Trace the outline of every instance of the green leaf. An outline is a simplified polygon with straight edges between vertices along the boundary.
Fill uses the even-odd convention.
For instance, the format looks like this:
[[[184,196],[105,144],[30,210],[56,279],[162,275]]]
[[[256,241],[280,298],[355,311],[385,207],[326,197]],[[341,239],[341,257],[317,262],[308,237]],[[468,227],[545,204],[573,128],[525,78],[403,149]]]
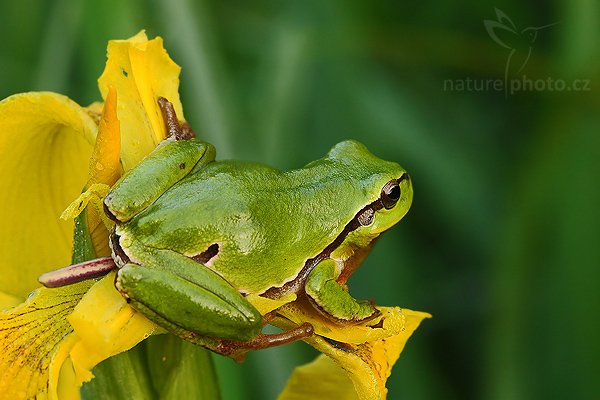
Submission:
[[[192,399],[199,400],[206,399],[215,400],[220,398],[219,388],[210,352],[200,347],[184,341],[173,335],[160,335],[151,337],[143,344],[146,350],[148,368],[154,387],[159,399],[166,400]]]
[[[74,242],[72,258],[72,263],[74,264],[93,259],[96,255],[87,223],[87,210],[83,210],[75,219],[74,232]]]
[[[148,339],[129,351],[113,357],[99,364],[93,371],[96,378],[84,385],[81,396],[85,399],[155,399],[168,400],[189,399],[200,400],[204,399],[215,400],[220,399],[220,393],[210,353],[204,349],[182,340],[172,335],[158,335]]]
[[[83,386],[81,392],[83,399],[150,399],[157,398],[152,387],[145,362],[147,357],[142,346],[137,346],[126,353],[122,353],[106,360],[97,366],[93,371],[95,378]]]

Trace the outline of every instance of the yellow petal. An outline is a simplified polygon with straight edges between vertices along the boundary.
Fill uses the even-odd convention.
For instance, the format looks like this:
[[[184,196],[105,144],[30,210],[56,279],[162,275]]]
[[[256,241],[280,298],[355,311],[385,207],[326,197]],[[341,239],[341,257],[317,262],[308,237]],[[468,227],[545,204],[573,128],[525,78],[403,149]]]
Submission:
[[[62,363],[75,343],[71,334],[72,328],[66,318],[73,310],[81,297],[91,286],[91,282],[81,282],[58,290],[42,288],[31,294],[27,302],[0,314],[0,395],[0,400],[17,400],[35,397],[42,398],[57,399],[57,390],[58,378]]]
[[[0,164],[5,175],[0,177],[0,188],[10,195],[0,198],[1,217],[12,229],[3,231],[4,236],[0,238],[0,253],[5,264],[0,264],[0,289],[4,292],[0,299],[4,305],[14,304],[14,296],[23,296],[37,285],[36,278],[46,270],[70,263],[73,221],[61,222],[58,217],[63,209],[76,197],[86,182],[87,168],[97,130],[96,123],[100,120],[102,135],[95,148],[88,184],[108,183],[121,168],[115,166],[118,158],[124,170],[134,167],[166,134],[156,99],[160,95],[170,99],[181,118],[182,112],[177,91],[179,68],[168,57],[162,46],[162,39],[147,41],[143,33],[128,41],[111,42],[107,67],[99,83],[105,102],[103,118],[99,119],[97,103],[85,110],[63,96],[46,93],[33,93],[14,96],[0,103]],[[130,348],[156,330],[155,326],[128,306],[114,288],[111,278],[105,278],[87,294],[71,317],[67,317],[93,282],[89,281],[57,289],[41,289],[25,303],[0,314],[0,399],[21,399],[33,397],[56,399],[59,391],[61,399],[79,398],[79,384],[91,376],[90,369],[105,358]],[[119,118],[124,134],[120,153],[115,150],[119,127]],[[119,101],[116,118],[110,86],[117,88]],[[106,231],[98,234],[106,241]],[[77,328],[74,334],[71,323]]]
[[[22,302],[22,298],[14,296],[11,295],[0,291],[0,311],[16,306]]]
[[[172,102],[179,118],[184,119],[178,92],[180,68],[170,59],[163,46],[162,38],[158,37],[149,41],[143,31],[130,39],[110,41],[108,47],[108,58],[105,70],[99,80],[99,87],[104,98],[107,94],[109,86],[114,86],[118,96],[118,114],[121,125],[122,136],[121,143],[121,159],[124,170],[128,170],[139,163],[143,157],[153,150],[160,141],[165,137],[166,131],[160,110],[157,104],[158,97],[163,96]]]
[[[341,400],[358,400],[359,398],[349,377],[332,359],[324,355],[320,355],[312,362],[296,368],[289,379],[287,384],[282,393],[279,395],[278,400],[332,399]]]
[[[399,334],[383,339],[359,345],[356,353],[348,354],[337,349],[332,353],[328,354],[338,361],[340,366],[348,372],[360,399],[385,399],[387,394],[386,382],[391,373],[392,368],[409,338],[424,318],[431,318],[430,314],[403,309],[405,317],[405,327]]]
[[[320,314],[316,312],[312,306],[303,301],[298,301],[284,305],[277,310],[279,314],[299,325],[304,322],[308,322],[312,324],[315,330],[318,335],[344,343],[359,344],[366,342],[370,342],[399,334],[404,329],[405,321],[405,316],[402,310],[398,307],[377,307],[380,311],[380,315],[375,318],[360,324],[349,324],[337,323],[329,319],[325,318]]]
[[[260,296],[255,294],[250,294],[245,298],[259,311],[262,316],[274,310],[279,308],[285,304],[295,301],[297,297],[295,293],[290,293],[285,295],[278,299],[271,299]]]
[[[120,178],[120,122],[117,116],[117,94],[115,89],[111,86],[108,90],[102,112],[102,117],[99,123],[98,131],[99,131],[89,166],[89,177],[88,186],[94,184],[101,183],[111,186]]]
[[[117,96],[115,88],[110,86],[106,96],[101,119],[99,123],[98,133],[96,142],[89,166],[89,179],[86,187],[90,188],[99,185],[112,186],[119,178],[121,174],[120,155],[121,139],[120,122],[117,116]],[[104,213],[100,196],[94,207],[87,210],[87,222],[95,252],[97,256],[107,256],[111,254],[108,244],[108,227],[113,226]]]
[[[87,166],[96,134],[96,125],[86,110],[64,96],[52,93],[25,93],[12,96],[0,102],[0,193],[0,218],[5,229],[0,230],[0,290],[9,295],[21,298],[38,286],[37,277],[45,271],[69,264],[71,256],[73,221],[61,221],[57,218],[65,208],[80,192],[87,179]]]
[[[408,339],[424,318],[429,318],[430,314],[393,307],[378,307],[381,313],[376,319],[355,325],[337,324],[315,313],[312,307],[300,301],[287,304],[278,310],[278,317],[271,323],[283,329],[289,329],[303,322],[310,322],[315,329],[316,334],[304,341],[332,359],[338,367],[337,370],[330,365],[325,366],[333,375],[323,376],[324,361],[302,367],[298,372],[294,373],[280,399],[285,400],[307,396],[306,391],[314,389],[314,398],[330,398],[371,400],[385,399],[387,394],[385,384],[395,363]],[[335,386],[334,382],[342,380],[337,374],[345,375],[353,384],[353,393],[341,398],[337,391],[329,392],[329,389]],[[314,381],[301,381],[315,374],[321,374],[321,379]]]
[[[130,307],[125,300],[114,288],[114,273],[111,273],[91,288],[67,318],[74,330],[77,341],[70,353],[70,359],[75,378],[75,384],[79,385],[92,378],[91,369],[100,362],[114,355],[129,349],[155,332],[163,332],[160,328]]]
[[[74,369],[71,362],[70,358],[67,358],[60,369],[59,378],[57,391],[58,393],[58,399],[63,400],[79,400],[81,397],[80,391],[80,387],[76,380]]]
[[[40,288],[30,296],[27,302],[0,314],[0,400],[19,400],[33,397],[54,399],[77,398],[79,388],[83,382],[92,378],[91,369],[102,360],[131,348],[149,335],[162,332],[157,326],[129,307],[125,301],[113,288],[114,273],[95,284],[89,281],[55,289]]]

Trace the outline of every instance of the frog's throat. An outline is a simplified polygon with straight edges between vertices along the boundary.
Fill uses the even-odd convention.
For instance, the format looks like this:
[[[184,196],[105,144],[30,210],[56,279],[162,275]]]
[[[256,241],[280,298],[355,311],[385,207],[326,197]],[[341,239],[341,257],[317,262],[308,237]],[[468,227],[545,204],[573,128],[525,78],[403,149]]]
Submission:
[[[366,206],[357,213],[352,220],[348,223],[337,237],[320,253],[316,256],[307,260],[301,270],[295,278],[278,287],[272,287],[263,292],[260,296],[272,299],[277,299],[289,293],[297,293],[303,286],[307,278],[310,273],[318,263],[326,259],[330,258],[331,254],[344,242],[348,234],[362,226],[370,225],[376,212],[384,207],[382,200],[380,198]],[[342,269],[342,274],[345,272]],[[344,269],[346,267],[344,262]]]

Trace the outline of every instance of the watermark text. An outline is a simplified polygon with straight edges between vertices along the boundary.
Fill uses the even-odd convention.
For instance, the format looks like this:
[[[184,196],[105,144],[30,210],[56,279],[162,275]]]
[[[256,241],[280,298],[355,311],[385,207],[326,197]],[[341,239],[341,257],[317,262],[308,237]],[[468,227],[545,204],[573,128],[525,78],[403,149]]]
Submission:
[[[552,77],[533,79],[524,75],[518,78],[508,79],[476,79],[468,77],[461,79],[445,79],[443,83],[443,90],[453,92],[478,92],[491,91],[504,92],[512,95],[518,92],[531,92],[554,91],[558,92],[569,91],[582,92],[587,91],[591,91],[591,80],[587,79],[576,79],[572,80],[556,79]]]

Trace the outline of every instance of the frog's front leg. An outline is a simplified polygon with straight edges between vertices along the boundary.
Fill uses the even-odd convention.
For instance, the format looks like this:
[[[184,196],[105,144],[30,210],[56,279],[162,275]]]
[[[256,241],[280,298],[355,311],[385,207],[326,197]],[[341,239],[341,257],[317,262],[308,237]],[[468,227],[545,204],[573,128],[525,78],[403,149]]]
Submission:
[[[380,313],[369,301],[359,301],[353,298],[346,289],[339,284],[336,280],[340,274],[337,268],[335,260],[327,259],[318,263],[310,273],[305,284],[305,291],[309,298],[316,306],[320,310],[329,316],[337,320],[352,322],[357,322],[372,318]]]
[[[105,212],[109,217],[118,222],[126,222],[151,204],[168,189],[188,174],[201,168],[215,159],[215,150],[212,145],[196,140],[190,128],[186,124],[180,125],[172,105],[165,98],[160,98],[159,103],[163,112],[168,135],[154,150],[135,167],[125,173],[111,189],[104,200]]]
[[[241,360],[246,351],[274,346],[305,338],[313,333],[312,326],[306,324],[286,332],[270,335],[261,333],[264,324],[268,322],[268,318],[263,318],[257,309],[224,279],[203,265],[182,255],[166,250],[152,250],[150,265],[125,264],[118,272],[115,282],[117,288],[133,307],[150,319],[181,338],[206,347],[216,352]]]

